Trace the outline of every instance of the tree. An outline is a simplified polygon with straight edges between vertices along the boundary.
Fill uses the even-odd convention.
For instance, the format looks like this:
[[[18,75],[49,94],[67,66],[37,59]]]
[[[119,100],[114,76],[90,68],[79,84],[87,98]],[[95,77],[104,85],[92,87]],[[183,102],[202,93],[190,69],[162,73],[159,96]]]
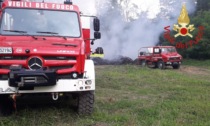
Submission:
[[[210,9],[210,1],[208,0],[197,0],[197,11],[209,11]]]

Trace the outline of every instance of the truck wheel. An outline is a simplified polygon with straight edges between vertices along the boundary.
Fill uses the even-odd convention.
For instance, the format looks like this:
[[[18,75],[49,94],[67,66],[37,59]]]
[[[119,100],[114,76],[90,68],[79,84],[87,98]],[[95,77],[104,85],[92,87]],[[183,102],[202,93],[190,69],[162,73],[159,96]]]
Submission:
[[[165,63],[162,61],[158,61],[157,66],[159,69],[165,69]]]
[[[146,66],[146,61],[145,60],[141,60],[140,63],[141,66],[144,67]]]
[[[7,95],[0,95],[0,116],[8,116],[12,114],[15,110],[14,105],[14,101]]]
[[[177,64],[172,66],[174,70],[175,69],[179,69],[180,68],[180,64]]]
[[[83,115],[88,115],[92,113],[93,112],[94,100],[94,91],[88,91],[84,92],[81,92],[78,97],[78,114]]]
[[[158,68],[158,63],[154,63],[154,68]]]

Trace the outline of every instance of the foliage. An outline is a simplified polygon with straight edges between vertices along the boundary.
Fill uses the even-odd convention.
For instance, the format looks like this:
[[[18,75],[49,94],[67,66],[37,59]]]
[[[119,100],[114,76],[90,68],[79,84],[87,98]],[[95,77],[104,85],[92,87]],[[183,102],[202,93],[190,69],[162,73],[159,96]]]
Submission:
[[[210,1],[208,0],[197,0],[197,11],[208,11],[210,8]]]
[[[209,25],[210,19],[210,1],[208,0],[198,0],[197,3],[197,9],[194,15],[191,15],[190,20],[191,18],[191,20],[190,24],[194,24],[194,25],[196,29],[192,33],[194,37],[193,39],[189,37],[178,37],[176,38],[176,42],[180,42],[185,43],[189,42],[191,40],[195,40],[196,37],[199,33],[199,26],[203,26],[204,27],[202,39],[200,40],[198,44],[195,44],[191,47],[190,48],[188,43],[188,48],[184,48],[178,49],[179,53],[181,53],[183,57],[187,58],[198,59],[209,59],[210,55],[210,23]],[[165,45],[171,44],[162,36],[164,36],[164,32],[160,37],[160,40],[164,46]],[[171,34],[174,34],[173,30],[172,32],[171,30]]]

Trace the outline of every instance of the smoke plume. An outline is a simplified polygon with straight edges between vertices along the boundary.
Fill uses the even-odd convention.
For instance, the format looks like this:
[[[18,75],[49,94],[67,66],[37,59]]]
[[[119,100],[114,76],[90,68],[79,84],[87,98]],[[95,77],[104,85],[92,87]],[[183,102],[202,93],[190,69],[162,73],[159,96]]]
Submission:
[[[173,27],[173,24],[177,24],[177,20],[181,10],[182,4],[185,3],[189,14],[191,14],[195,11],[196,1],[194,0],[148,0],[147,2],[144,0],[138,0],[136,3],[136,0],[108,0],[104,1],[102,0],[98,0],[96,4],[97,14],[100,18],[102,27],[101,31],[102,35],[102,39],[97,41],[94,47],[100,46],[104,48],[105,56],[106,59],[113,59],[119,56],[127,56],[133,59],[137,58],[138,51],[141,47],[148,46],[153,46],[159,44],[159,37],[162,32],[164,32],[164,27],[169,26]]]
[[[133,59],[137,58],[138,51],[141,47],[148,46],[153,46],[159,44],[159,37],[162,32],[164,32],[164,27],[169,26],[173,27],[174,24],[177,24],[177,20],[181,10],[182,4],[185,3],[187,8],[188,13],[191,14],[195,11],[196,4],[196,0],[135,0],[77,0],[73,0],[73,3],[79,6],[80,9],[84,14],[97,15],[101,21],[101,28],[102,38],[96,41],[94,46],[93,44],[92,49],[93,50],[98,47],[103,47],[104,49],[106,59],[113,59],[119,56],[127,56]],[[46,2],[50,2],[63,3],[64,0],[43,0]],[[36,1],[44,1],[42,0],[33,0]]]

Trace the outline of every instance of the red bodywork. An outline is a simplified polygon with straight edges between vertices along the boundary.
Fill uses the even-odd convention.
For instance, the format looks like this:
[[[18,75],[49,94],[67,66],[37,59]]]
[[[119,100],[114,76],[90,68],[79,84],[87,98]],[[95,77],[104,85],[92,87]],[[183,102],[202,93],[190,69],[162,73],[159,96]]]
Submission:
[[[161,61],[166,65],[172,65],[173,67],[173,64],[178,64],[180,65],[182,60],[182,56],[179,54],[177,52],[175,48],[176,47],[170,46],[156,46],[152,47],[144,47],[139,50],[138,58],[140,65],[144,60],[146,64],[151,65],[157,66],[157,64],[160,60]],[[162,50],[159,52],[155,50],[160,50],[158,49]],[[168,50],[173,50],[171,51],[166,51]]]
[[[90,39],[90,29],[84,28],[83,29],[83,35],[85,43],[85,53],[87,57],[89,57],[91,53],[90,41],[89,37]]]
[[[90,40],[86,40],[90,38],[90,29],[83,29],[80,27],[81,32],[81,36],[77,38],[69,38],[69,37],[65,39],[61,37],[57,37],[49,36],[51,37],[43,36],[37,36],[36,35],[37,39],[35,39],[31,36],[6,36],[0,35],[0,47],[12,47],[12,54],[0,54],[0,75],[7,75],[10,71],[9,67],[12,65],[22,65],[22,68],[29,69],[28,64],[28,60],[33,57],[37,57],[41,59],[43,63],[43,67],[52,69],[56,69],[56,73],[60,75],[71,74],[69,73],[76,72],[83,75],[84,69],[85,59],[90,53]],[[2,10],[8,7],[13,8],[26,8],[45,9],[59,11],[65,10],[66,11],[75,11],[80,16],[80,12],[77,6],[72,5],[49,3],[26,2],[24,1],[9,1],[5,0],[2,5]],[[71,44],[76,46],[54,45],[54,43],[59,44]],[[1,11],[0,15],[2,15]]]

